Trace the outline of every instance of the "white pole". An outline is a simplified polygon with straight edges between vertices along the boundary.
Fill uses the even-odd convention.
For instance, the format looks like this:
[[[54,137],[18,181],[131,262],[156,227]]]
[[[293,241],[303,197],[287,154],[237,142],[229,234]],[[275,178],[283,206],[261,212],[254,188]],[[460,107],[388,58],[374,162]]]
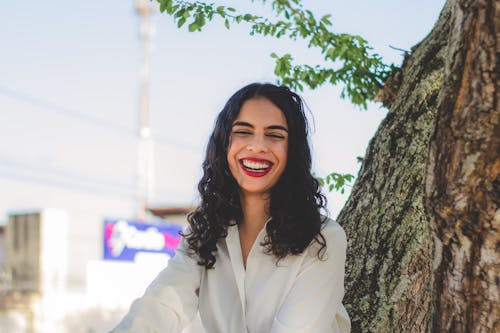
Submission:
[[[141,62],[140,73],[139,121],[138,174],[138,207],[137,218],[142,221],[145,221],[149,195],[152,182],[153,152],[153,147],[151,139],[151,131],[149,125],[149,98],[148,94],[149,76],[149,44],[151,29],[149,17],[152,13],[153,9],[150,5],[150,0],[136,0],[136,10],[140,17]]]

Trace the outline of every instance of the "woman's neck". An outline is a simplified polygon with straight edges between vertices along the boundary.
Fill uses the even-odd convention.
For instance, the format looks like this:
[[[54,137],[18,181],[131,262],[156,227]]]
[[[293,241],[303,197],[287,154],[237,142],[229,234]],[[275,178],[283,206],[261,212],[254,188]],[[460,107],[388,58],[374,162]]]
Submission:
[[[243,263],[243,265],[246,269],[247,259],[249,254],[259,233],[263,228],[269,217],[267,213],[268,210],[269,200],[264,194],[252,194],[242,193],[240,196],[241,207],[242,207],[243,218],[238,227]]]
[[[266,222],[270,217],[268,213],[269,203],[269,198],[262,194],[241,194],[240,198],[242,211],[243,215],[243,219],[240,225],[240,229],[244,229],[249,232],[253,234],[257,234],[264,226]]]

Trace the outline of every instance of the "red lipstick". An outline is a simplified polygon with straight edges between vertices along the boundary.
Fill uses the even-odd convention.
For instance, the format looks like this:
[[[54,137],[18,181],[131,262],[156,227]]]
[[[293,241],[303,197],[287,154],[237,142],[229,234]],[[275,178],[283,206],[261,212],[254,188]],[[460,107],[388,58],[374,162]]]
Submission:
[[[241,168],[246,175],[253,177],[262,177],[269,173],[273,167],[273,163],[269,161],[264,159],[252,158],[246,158],[239,160]]]

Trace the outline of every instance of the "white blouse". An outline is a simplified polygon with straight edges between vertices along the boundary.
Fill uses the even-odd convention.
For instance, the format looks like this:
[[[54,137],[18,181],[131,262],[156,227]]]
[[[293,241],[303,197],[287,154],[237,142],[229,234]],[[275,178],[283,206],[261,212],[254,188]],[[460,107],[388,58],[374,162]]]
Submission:
[[[290,255],[277,263],[275,257],[264,253],[264,248],[259,244],[264,241],[265,227],[260,232],[247,258],[246,270],[243,261],[237,225],[228,227],[228,237],[218,242],[215,266],[212,270],[197,264],[196,259],[187,254],[187,245],[183,239],[175,256],[147,289],[144,295],[133,303],[128,314],[112,332],[116,333],[179,332],[192,321],[198,311],[206,333],[341,333],[350,332],[350,323],[348,315],[341,303],[344,293],[344,269],[347,243],[345,233],[338,223],[330,219],[323,226],[322,233],[326,240],[327,248],[322,260],[318,259],[317,253],[319,246],[315,241],[300,255]]]

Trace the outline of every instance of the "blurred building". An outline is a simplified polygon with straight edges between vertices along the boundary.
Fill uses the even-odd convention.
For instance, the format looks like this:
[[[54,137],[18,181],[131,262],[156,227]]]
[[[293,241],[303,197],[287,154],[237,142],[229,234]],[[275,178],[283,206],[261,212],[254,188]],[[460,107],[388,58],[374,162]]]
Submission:
[[[5,233],[6,227],[2,225],[0,225],[0,299],[2,299],[2,294],[3,296],[4,292],[10,288],[10,280],[7,273],[5,268],[6,260],[6,244]]]
[[[190,206],[185,206],[183,207],[151,207],[147,208],[148,212],[149,212],[153,215],[163,219],[167,221],[171,221],[185,226],[187,225],[187,221],[186,216],[195,208]]]
[[[9,213],[7,226],[0,226],[0,332],[18,333],[103,332],[111,328],[123,315],[135,298],[140,296],[157,273],[168,265],[168,261],[179,241],[178,233],[186,224],[186,214],[193,208],[187,207],[149,208],[151,222],[135,221],[131,219],[110,218],[102,220],[102,228],[97,234],[99,238],[92,241],[93,246],[100,246],[101,258],[88,260],[85,268],[84,285],[79,288],[68,287],[72,274],[67,263],[74,258],[68,257],[68,248],[80,243],[73,241],[67,227],[71,223],[65,211],[56,209],[46,209],[34,211],[18,211]]]
[[[5,226],[1,225],[0,226],[0,271],[3,267],[6,259],[6,255],[5,233]]]

